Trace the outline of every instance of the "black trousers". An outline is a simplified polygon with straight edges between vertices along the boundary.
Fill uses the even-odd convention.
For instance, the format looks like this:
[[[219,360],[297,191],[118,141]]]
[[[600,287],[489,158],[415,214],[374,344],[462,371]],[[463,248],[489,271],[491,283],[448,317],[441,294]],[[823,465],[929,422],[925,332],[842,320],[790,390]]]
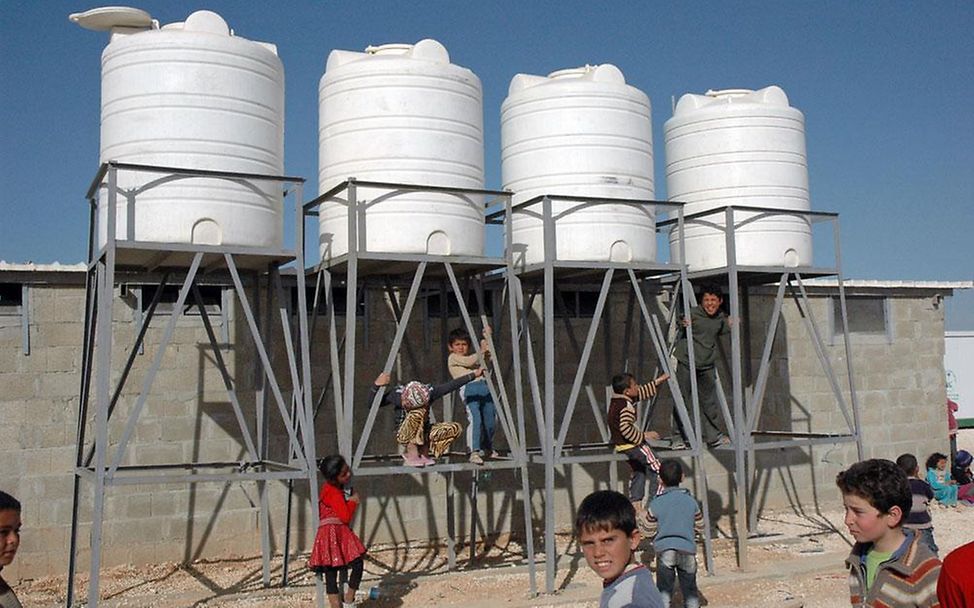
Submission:
[[[364,569],[364,560],[361,556],[344,566],[330,567],[324,567],[320,569],[324,574],[326,590],[327,594],[335,595],[340,593],[338,578],[339,574],[343,574],[347,568],[348,573],[347,586],[352,589],[357,590],[360,585]]]

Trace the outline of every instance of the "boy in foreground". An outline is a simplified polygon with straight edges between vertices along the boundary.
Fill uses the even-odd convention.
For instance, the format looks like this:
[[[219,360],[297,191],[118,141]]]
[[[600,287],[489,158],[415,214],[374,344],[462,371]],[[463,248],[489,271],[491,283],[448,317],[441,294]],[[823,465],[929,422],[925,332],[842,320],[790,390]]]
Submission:
[[[19,547],[20,541],[21,517],[21,503],[6,492],[0,491],[0,570],[12,563]],[[21,604],[11,588],[0,575],[0,608],[21,608]]]
[[[931,608],[940,606],[936,593],[937,580],[942,564],[914,531],[904,531],[902,525],[911,507],[912,495],[905,473],[893,462],[881,459],[872,459],[854,464],[837,476],[836,483],[841,492],[845,509],[845,523],[856,542],[846,562],[850,572],[851,605],[859,607],[875,607],[886,606]]]
[[[589,567],[603,579],[603,589],[600,599],[600,608],[663,608],[662,599],[654,584],[649,570],[642,564],[633,564],[633,553],[641,541],[641,535],[636,525],[635,509],[626,496],[620,493],[606,490],[592,493],[583,500],[576,515],[575,529],[578,540]]]

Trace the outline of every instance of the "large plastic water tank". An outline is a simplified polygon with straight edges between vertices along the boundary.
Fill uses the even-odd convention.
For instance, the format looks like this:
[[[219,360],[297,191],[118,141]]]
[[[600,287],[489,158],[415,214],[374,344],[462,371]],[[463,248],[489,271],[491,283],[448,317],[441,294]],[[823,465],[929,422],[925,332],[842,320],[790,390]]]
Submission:
[[[546,194],[609,198],[654,199],[651,105],[647,95],[627,83],[621,71],[610,63],[557,71],[545,76],[518,74],[512,80],[501,111],[502,186],[513,191],[515,204]],[[640,262],[656,260],[655,212],[653,208],[606,204],[587,206],[571,201],[553,201],[553,214],[579,209],[556,220],[556,255],[558,260]],[[532,214],[542,212],[540,203],[530,208],[532,215],[516,212],[512,219],[515,263],[520,267],[544,261],[543,221]]]
[[[436,40],[426,39],[414,44],[391,44],[369,47],[363,52],[332,50],[319,86],[319,187],[322,194],[348,178],[391,183],[475,189],[484,189],[483,110],[481,82],[471,70],[452,64],[447,49]],[[400,194],[388,189],[361,187],[356,192],[357,203],[367,205],[364,214],[364,244],[368,252],[424,253],[440,255],[484,255],[483,197],[423,192]],[[336,202],[324,202],[319,211],[319,244],[323,261],[348,252],[347,206]]]
[[[111,30],[110,41],[102,56],[101,160],[218,171],[279,175],[283,174],[284,70],[273,45],[236,37],[221,16],[209,11],[193,12],[183,23],[172,23],[160,28],[142,10],[108,7],[70,16],[73,21],[90,29]],[[282,185],[264,181],[242,182],[211,178],[191,178],[171,182],[136,193],[131,203],[119,196],[116,238],[128,240],[280,248],[283,234]],[[119,187],[134,190],[164,176],[157,173],[119,171]],[[106,242],[107,200],[103,194],[100,200],[100,242]]]
[[[664,124],[668,199],[687,203],[684,213],[689,214],[732,205],[809,210],[808,176],[803,114],[791,106],[784,91],[775,85],[755,91],[740,89],[710,91],[703,95],[689,94],[680,97],[672,117]],[[807,218],[793,215],[766,215],[735,211],[735,252],[738,265],[795,267],[812,264],[811,225]],[[700,219],[717,226],[688,222],[685,229],[686,262],[693,270],[726,266],[725,216],[721,211]],[[675,260],[681,259],[676,231],[670,234],[671,251]]]

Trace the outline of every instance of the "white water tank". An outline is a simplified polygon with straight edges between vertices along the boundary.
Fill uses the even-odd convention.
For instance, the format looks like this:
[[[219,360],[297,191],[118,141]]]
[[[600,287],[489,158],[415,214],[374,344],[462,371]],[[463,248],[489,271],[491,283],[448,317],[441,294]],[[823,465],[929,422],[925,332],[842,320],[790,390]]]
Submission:
[[[483,103],[480,79],[470,70],[451,63],[447,49],[436,40],[426,39],[413,44],[389,44],[368,47],[364,52],[332,50],[319,85],[319,189],[322,194],[348,178],[391,183],[474,189],[484,189]],[[367,205],[359,238],[369,252],[418,253],[483,256],[484,250],[484,196],[421,192],[400,194],[385,188],[357,187],[357,203]],[[348,207],[336,202],[324,202],[319,209],[319,242],[322,261],[348,253]]]
[[[108,161],[231,172],[282,175],[284,165],[284,71],[275,46],[235,36],[221,16],[209,11],[195,11],[183,22],[162,26],[138,9],[106,7],[71,16],[71,20],[90,29],[111,31],[111,39],[102,56],[101,162]],[[262,181],[241,182],[214,178],[192,178],[173,181],[134,194],[134,204],[119,196],[116,238],[139,241],[281,248],[283,233],[282,184]],[[119,187],[132,190],[165,176],[158,173],[118,171]],[[107,197],[103,193],[99,201],[99,243],[106,242]]]
[[[804,120],[800,111],[790,106],[786,93],[776,85],[757,90],[733,89],[681,96],[673,115],[664,125],[668,200],[686,202],[685,215],[731,205],[810,210]],[[736,264],[747,266],[806,266],[812,264],[811,225],[807,217],[734,211]],[[700,218],[717,226],[688,222],[685,227],[686,261],[692,270],[726,266],[725,215],[721,212]],[[676,230],[670,233],[671,256],[678,262],[681,258]]]
[[[518,74],[512,80],[501,111],[502,187],[513,191],[515,204],[546,194],[648,200],[654,197],[651,103],[647,95],[627,83],[621,71],[612,64],[561,70],[545,76]],[[639,208],[616,204],[589,206],[573,201],[552,201],[553,214],[561,214],[570,209],[579,209],[556,220],[556,258],[562,261],[652,262],[656,258],[655,210],[647,205]],[[515,263],[519,268],[544,261],[543,220],[524,213],[515,213],[512,219]],[[543,212],[540,203],[528,209],[534,214]]]

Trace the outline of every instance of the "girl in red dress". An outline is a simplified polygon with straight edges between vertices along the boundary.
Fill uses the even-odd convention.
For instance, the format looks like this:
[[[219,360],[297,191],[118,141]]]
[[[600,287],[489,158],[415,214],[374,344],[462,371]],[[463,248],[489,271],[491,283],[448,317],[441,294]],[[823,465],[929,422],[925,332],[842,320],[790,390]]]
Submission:
[[[331,608],[354,606],[355,594],[360,584],[363,572],[363,557],[366,552],[365,546],[349,526],[360,500],[358,493],[350,487],[351,471],[343,457],[336,454],[319,460],[319,469],[325,480],[319,498],[319,526],[308,565],[313,571],[324,574],[328,598]],[[349,572],[344,598],[339,595],[338,574],[347,568]]]

